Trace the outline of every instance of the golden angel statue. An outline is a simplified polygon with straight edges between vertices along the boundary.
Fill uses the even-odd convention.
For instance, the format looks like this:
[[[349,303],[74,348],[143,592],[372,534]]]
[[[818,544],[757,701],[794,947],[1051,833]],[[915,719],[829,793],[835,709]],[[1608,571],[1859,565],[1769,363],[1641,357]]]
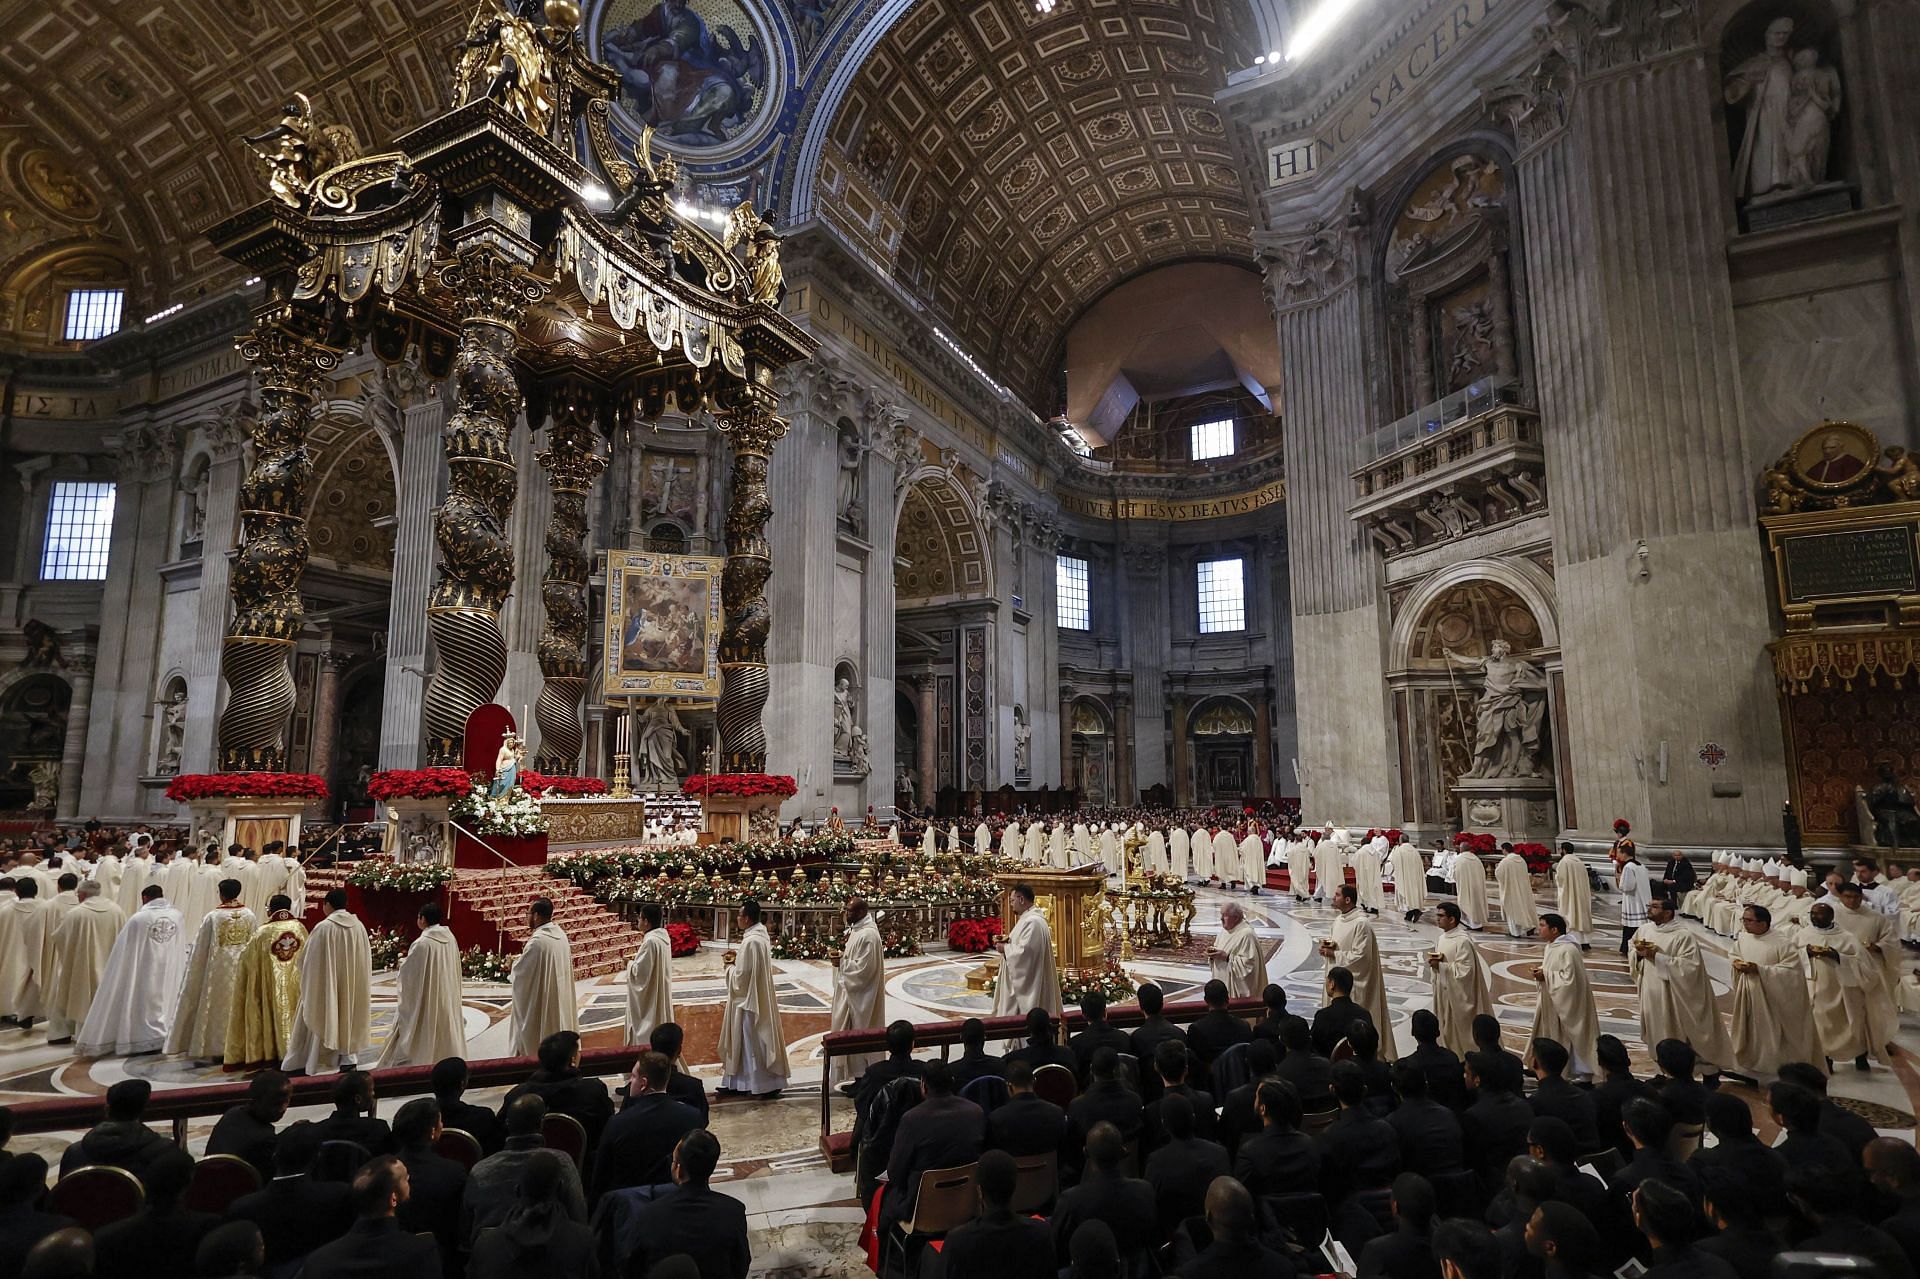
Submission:
[[[746,264],[749,290],[753,301],[776,306],[784,290],[784,275],[779,256],[780,238],[769,223],[754,210],[750,202],[744,201],[729,214],[723,235],[723,245],[729,249],[742,242],[746,243]]]
[[[496,100],[525,125],[544,135],[553,121],[556,95],[554,49],[514,0],[481,0],[469,25],[453,80],[454,105],[463,106],[483,97]]]
[[[283,109],[281,122],[262,133],[242,137],[266,166],[271,194],[290,207],[303,208],[315,177],[360,156],[360,144],[352,128],[346,124],[320,125],[308,95],[296,92]]]

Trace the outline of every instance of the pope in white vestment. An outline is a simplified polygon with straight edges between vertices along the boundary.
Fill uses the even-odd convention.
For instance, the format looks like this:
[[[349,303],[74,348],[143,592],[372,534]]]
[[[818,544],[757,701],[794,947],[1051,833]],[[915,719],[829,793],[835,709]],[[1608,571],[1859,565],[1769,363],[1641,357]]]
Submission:
[[[166,1052],[184,1055],[195,1061],[221,1060],[224,1055],[225,1035],[242,956],[257,926],[254,913],[236,901],[225,902],[203,919],[192,944],[176,1017],[168,1036]]]
[[[1776,1074],[1782,1062],[1819,1062],[1821,1057],[1802,949],[1792,929],[1774,929],[1764,907],[1754,906],[1732,948],[1733,990],[1730,1042],[1734,1069],[1763,1081]]]
[[[161,1051],[174,1016],[185,966],[186,942],[181,916],[162,896],[154,896],[130,917],[115,943],[100,984],[76,1039],[76,1052],[85,1058]]]
[[[1229,902],[1221,910],[1223,929],[1208,952],[1212,976],[1226,983],[1230,999],[1259,997],[1264,989],[1265,966],[1254,927],[1237,904]]]
[[[126,918],[113,901],[103,895],[97,880],[82,883],[75,908],[62,920],[53,937],[53,958],[46,988],[49,1043],[70,1042],[86,1017]]]
[[[345,892],[335,889],[326,899],[331,912],[314,927],[300,956],[301,988],[299,1002],[290,1029],[288,1050],[281,1069],[315,1075],[352,1066],[372,1047],[370,996],[371,970],[370,940],[362,922],[345,908]]]
[[[1484,861],[1473,852],[1462,852],[1453,864],[1456,899],[1467,927],[1476,929],[1483,928],[1489,919],[1486,870]]]
[[[1567,934],[1542,923],[1542,937],[1552,934],[1536,970],[1540,991],[1530,1038],[1541,1037],[1553,1039],[1567,1048],[1572,1059],[1571,1074],[1576,1078],[1592,1078],[1595,1074],[1599,1030],[1598,1017],[1585,962],[1579,945]]]
[[[829,1031],[872,1029],[886,1026],[884,940],[876,920],[864,901],[856,899],[847,905],[848,926],[840,953],[835,961],[835,975]],[[871,1063],[881,1059],[885,1054],[857,1054],[832,1057],[827,1080],[828,1088],[859,1078]]]
[[[541,1042],[552,1033],[579,1030],[578,1012],[571,945],[564,931],[552,919],[552,904],[543,897],[530,906],[529,923],[533,930],[515,961],[510,976],[512,1007],[510,1022],[511,1052],[517,1056],[536,1056]]]
[[[648,928],[636,953],[627,968],[626,1027],[625,1043],[648,1046],[654,1027],[674,1020],[671,998],[671,974],[672,948],[670,935],[663,924],[663,917],[659,905],[650,903],[641,909]]]
[[[1384,971],[1372,922],[1357,906],[1357,896],[1350,885],[1335,893],[1334,906],[1336,912],[1330,940],[1320,943],[1320,952],[1330,967],[1345,967],[1353,976],[1352,1000],[1370,1012],[1380,1038],[1379,1058],[1386,1062],[1397,1058],[1396,1040],[1385,988]]]
[[[736,949],[726,959],[727,998],[718,1045],[723,1072],[718,1086],[722,1092],[763,1095],[784,1090],[790,1071],[776,989],[770,935],[759,919],[758,903],[744,903],[738,922],[744,930]]]
[[[1539,914],[1534,902],[1532,885],[1525,858],[1517,852],[1507,852],[1496,865],[1495,878],[1500,890],[1502,911],[1509,937],[1530,936],[1539,925]]]
[[[1668,1038],[1686,1041],[1695,1050],[1701,1074],[1713,1074],[1732,1061],[1732,1054],[1697,940],[1674,913],[1671,902],[1658,898],[1649,906],[1649,922],[1640,926],[1632,940],[1630,965],[1639,993],[1644,1042],[1651,1048]]]
[[[1436,912],[1436,923],[1442,931],[1427,959],[1433,986],[1434,1009],[1440,1028],[1439,1043],[1462,1057],[1477,1047],[1471,1033],[1472,1022],[1478,1015],[1491,1013],[1490,971],[1467,930],[1461,926],[1458,907],[1445,902]]]
[[[377,1066],[430,1065],[449,1057],[468,1057],[468,1048],[463,1011],[460,946],[449,928],[442,921],[441,907],[430,903],[418,917],[423,929],[410,946],[398,970],[399,997],[392,1030],[378,1059]]]
[[[1018,1016],[1040,1007],[1057,1017],[1063,1010],[1050,927],[1042,912],[1035,907],[1033,895],[1023,884],[1010,889],[1009,902],[1016,916],[1012,930],[999,946],[1002,952],[995,993],[995,1016]]]

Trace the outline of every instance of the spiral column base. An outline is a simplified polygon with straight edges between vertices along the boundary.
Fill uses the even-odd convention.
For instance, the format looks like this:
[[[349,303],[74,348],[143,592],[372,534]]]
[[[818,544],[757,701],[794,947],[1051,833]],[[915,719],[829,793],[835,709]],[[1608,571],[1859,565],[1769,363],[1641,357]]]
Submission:
[[[429,760],[433,766],[458,766],[462,761],[466,721],[475,709],[494,700],[506,673],[508,649],[497,613],[473,609],[428,609],[427,628],[438,657],[422,696]]]
[[[285,764],[285,729],[291,721],[298,696],[289,661],[294,646],[288,641],[229,635],[223,645],[222,674],[228,685],[228,698],[219,720],[220,764],[222,771],[283,771]]]
[[[768,667],[764,662],[722,662],[721,666],[722,690],[716,716],[721,745],[721,771],[731,773],[763,773],[766,767],[767,743],[762,716],[770,691]]]
[[[586,682],[584,677],[561,676],[549,674],[544,679],[541,691],[533,709],[533,716],[540,733],[540,750],[537,759],[537,772],[573,775],[578,767],[584,741],[581,708]]]

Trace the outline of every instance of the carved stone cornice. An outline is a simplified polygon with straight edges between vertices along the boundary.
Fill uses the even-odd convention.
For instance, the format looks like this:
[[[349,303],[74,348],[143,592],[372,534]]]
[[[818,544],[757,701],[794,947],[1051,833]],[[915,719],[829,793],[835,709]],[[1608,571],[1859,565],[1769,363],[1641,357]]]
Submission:
[[[1277,312],[1319,303],[1354,279],[1354,244],[1348,229],[1318,220],[1299,233],[1255,233],[1256,262],[1262,273],[1270,309]]]
[[[854,416],[863,399],[863,386],[841,363],[823,351],[808,359],[784,367],[775,373],[774,388],[783,408],[791,414],[810,413],[825,419],[833,419],[843,416]]]
[[[1699,43],[1698,0],[1549,0],[1548,21],[1537,37],[1562,54],[1578,74],[1587,77],[1646,62],[1690,49]]]
[[[1487,115],[1511,131],[1523,156],[1561,133],[1569,119],[1575,83],[1573,67],[1558,50],[1548,49],[1535,64],[1518,74],[1501,79],[1491,79],[1480,83],[1481,101]],[[1536,32],[1544,40],[1545,32]]]
[[[250,440],[257,408],[251,401],[244,398],[232,401],[220,408],[215,415],[200,424],[200,433],[212,461],[218,463],[232,460],[240,456],[245,446]]]

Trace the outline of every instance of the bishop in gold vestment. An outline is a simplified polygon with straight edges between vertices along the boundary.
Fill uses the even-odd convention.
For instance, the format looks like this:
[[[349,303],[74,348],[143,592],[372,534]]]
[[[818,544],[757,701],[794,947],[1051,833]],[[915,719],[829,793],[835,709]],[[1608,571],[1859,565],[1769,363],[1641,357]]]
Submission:
[[[242,956],[234,989],[224,1045],[224,1065],[227,1070],[278,1068],[287,1053],[293,1020],[300,1001],[300,959],[307,942],[307,930],[286,907],[285,897],[276,897],[274,910],[253,936]]]

